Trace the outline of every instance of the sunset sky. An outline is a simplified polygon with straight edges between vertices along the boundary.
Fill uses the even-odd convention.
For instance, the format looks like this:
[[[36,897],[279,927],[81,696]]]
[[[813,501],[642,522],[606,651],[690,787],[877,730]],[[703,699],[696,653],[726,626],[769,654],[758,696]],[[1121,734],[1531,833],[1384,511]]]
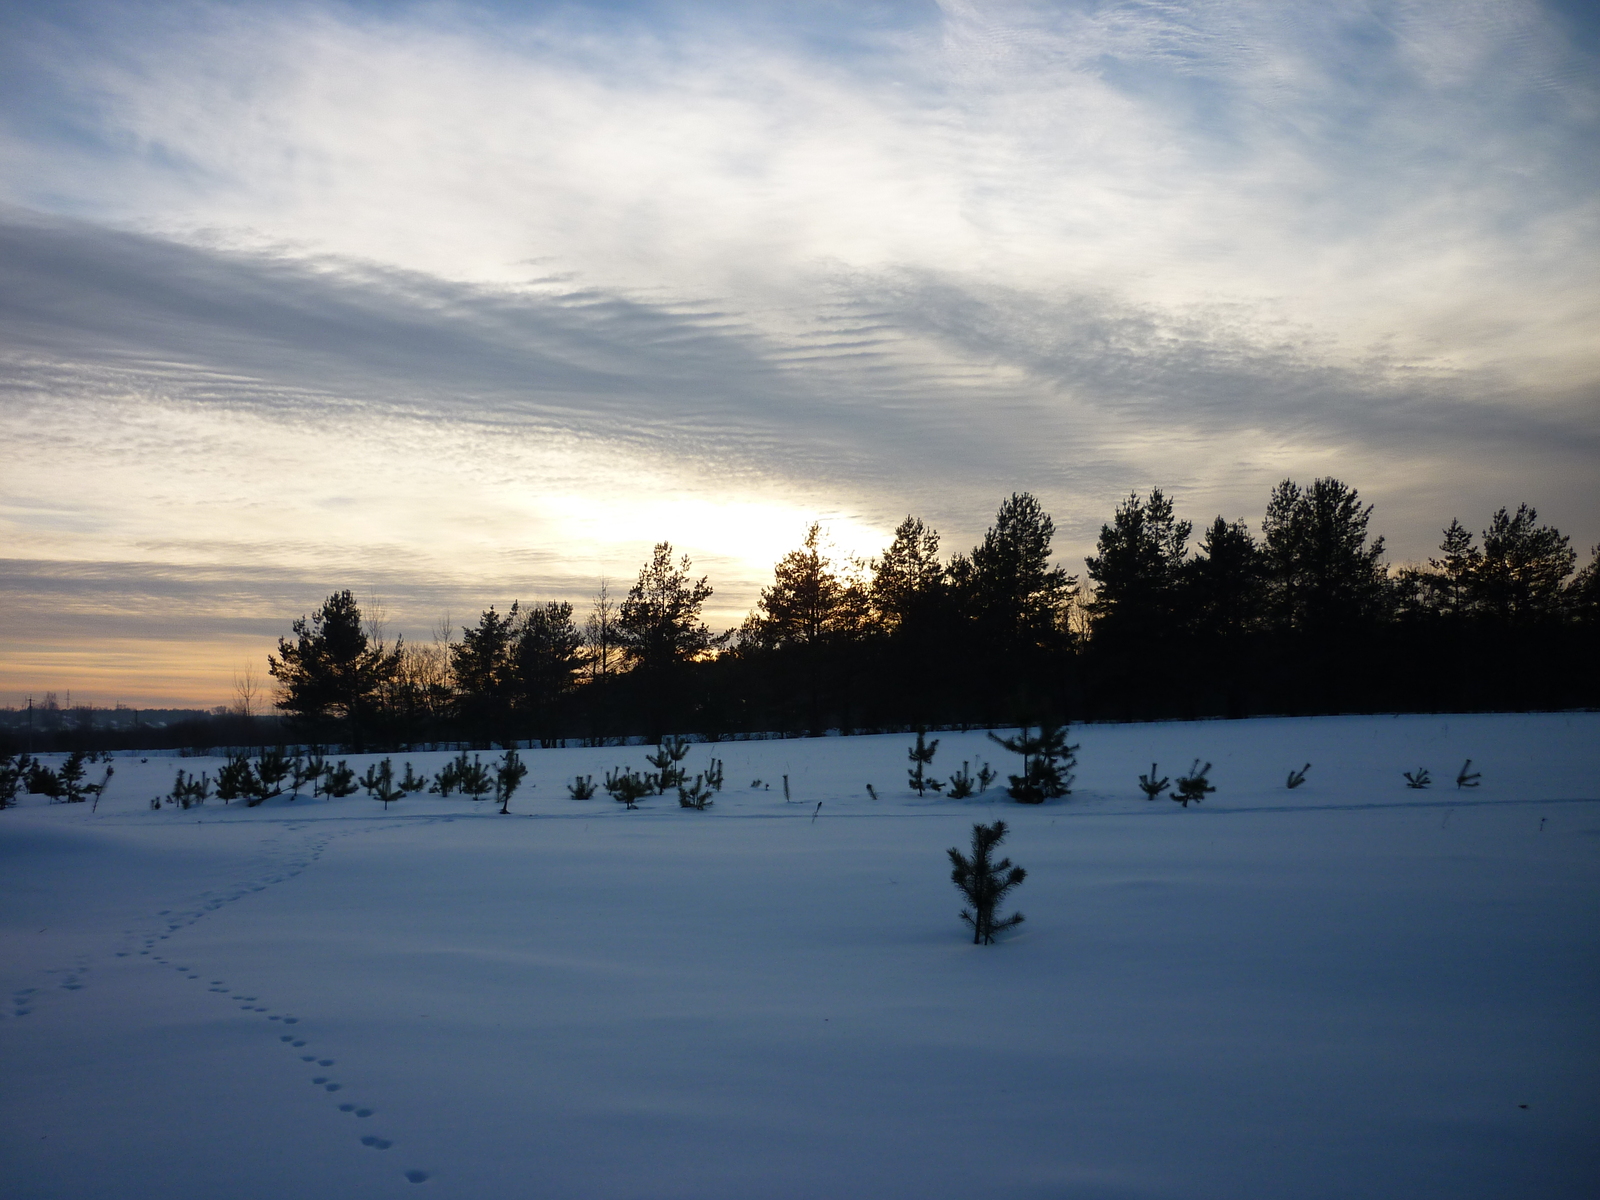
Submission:
[[[337,587],[382,600],[391,632],[425,640],[446,613],[458,627],[491,603],[569,598],[583,611],[602,576],[623,592],[658,539],[688,553],[717,589],[707,618],[718,629],[739,621],[777,558],[820,518],[840,556],[878,552],[907,512],[940,528],[947,551],[969,548],[1012,490],[1034,491],[1056,519],[1058,559],[1075,573],[1121,495],[1160,485],[1197,524],[1220,513],[1258,525],[1273,483],[1333,474],[1360,489],[1396,563],[1427,558],[1452,516],[1480,530],[1498,505],[1531,502],[1587,556],[1600,537],[1600,26],[1585,4],[1501,0],[998,3],[190,4],[8,3],[0,14],[0,705],[53,689],[96,704],[225,703],[234,673]]]

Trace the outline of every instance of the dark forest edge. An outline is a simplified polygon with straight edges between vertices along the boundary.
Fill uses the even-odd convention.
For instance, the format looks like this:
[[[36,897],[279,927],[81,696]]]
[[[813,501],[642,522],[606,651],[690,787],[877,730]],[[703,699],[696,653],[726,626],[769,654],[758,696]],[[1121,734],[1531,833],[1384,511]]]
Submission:
[[[1193,530],[1159,489],[1121,502],[1087,561],[1087,585],[1050,562],[1054,523],[1032,495],[1012,494],[977,547],[942,558],[938,532],[908,515],[881,556],[834,562],[816,525],[777,566],[744,624],[716,637],[700,619],[713,587],[663,541],[620,603],[603,586],[581,627],[569,602],[486,609],[476,624],[428,644],[388,643],[348,590],[332,594],[315,615],[299,618],[268,661],[281,717],[253,715],[248,693],[234,712],[156,728],[60,728],[36,741],[39,749],[157,748],[311,742],[362,750],[653,742],[670,733],[717,741],[740,737],[1014,726],[1028,722],[1115,721],[1377,712],[1539,710],[1593,707],[1600,699],[1600,547],[1580,572],[1570,541],[1527,506],[1496,511],[1480,538],[1454,520],[1427,566],[1390,569],[1356,490],[1332,478],[1302,486],[1286,479],[1272,493],[1257,537],[1245,522],[1217,516],[1190,549]]]

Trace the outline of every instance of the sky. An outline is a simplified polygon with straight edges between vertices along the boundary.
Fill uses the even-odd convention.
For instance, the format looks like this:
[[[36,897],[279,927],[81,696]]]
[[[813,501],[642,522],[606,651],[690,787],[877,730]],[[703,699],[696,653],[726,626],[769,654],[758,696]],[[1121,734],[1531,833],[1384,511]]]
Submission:
[[[1076,573],[1121,496],[1160,486],[1198,526],[1219,514],[1258,525],[1272,486],[1332,474],[1360,490],[1395,563],[1424,561],[1452,517],[1481,530],[1498,506],[1531,503],[1586,555],[1600,534],[1600,26],[1587,4],[1504,0],[977,3],[68,3],[0,7],[0,705],[53,689],[99,705],[226,704],[234,677],[335,589],[351,587],[411,641],[513,601],[572,600],[582,616],[602,579],[624,593],[656,541],[668,540],[712,580],[711,625],[735,625],[814,519],[841,558],[879,552],[908,513],[939,528],[947,552],[971,547],[1012,491],[1033,491],[1055,518],[1057,559]]]

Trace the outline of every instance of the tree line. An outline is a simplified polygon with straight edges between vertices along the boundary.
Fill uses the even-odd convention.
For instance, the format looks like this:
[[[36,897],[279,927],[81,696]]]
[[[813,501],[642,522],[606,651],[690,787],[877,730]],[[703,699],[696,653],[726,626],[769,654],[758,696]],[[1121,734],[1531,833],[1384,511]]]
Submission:
[[[603,587],[582,622],[569,602],[490,607],[457,635],[422,645],[385,641],[348,590],[331,595],[319,611],[296,621],[268,662],[280,708],[307,738],[378,746],[453,739],[488,745],[689,733],[715,738],[756,731],[811,733],[1072,720],[1569,707],[1596,703],[1600,582],[1593,559],[1579,572],[1571,541],[1525,505],[1496,512],[1479,537],[1456,520],[1444,530],[1438,556],[1422,567],[1390,568],[1357,490],[1333,478],[1276,486],[1257,529],[1218,515],[1198,536],[1160,489],[1125,498],[1101,529],[1083,581],[1052,562],[1053,521],[1033,495],[1013,493],[975,547],[944,556],[938,531],[909,515],[880,554],[867,560],[835,560],[815,523],[779,563],[746,621],[716,636],[700,617],[713,588],[668,542],[659,543],[620,603]]]

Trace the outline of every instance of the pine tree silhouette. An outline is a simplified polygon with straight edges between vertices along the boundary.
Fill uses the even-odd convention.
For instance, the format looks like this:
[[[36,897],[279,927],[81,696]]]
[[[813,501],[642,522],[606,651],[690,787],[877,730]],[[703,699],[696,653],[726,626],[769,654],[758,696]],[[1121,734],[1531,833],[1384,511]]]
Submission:
[[[1008,857],[993,862],[990,856],[1006,835],[1007,827],[1003,820],[988,826],[978,823],[973,825],[971,858],[953,846],[947,851],[952,865],[951,880],[967,898],[972,908],[962,910],[960,917],[972,927],[974,944],[991,944],[996,934],[1021,924],[1025,917],[1019,912],[1000,920],[996,920],[996,910],[1006,894],[1026,879],[1026,869],[1012,864]]]

